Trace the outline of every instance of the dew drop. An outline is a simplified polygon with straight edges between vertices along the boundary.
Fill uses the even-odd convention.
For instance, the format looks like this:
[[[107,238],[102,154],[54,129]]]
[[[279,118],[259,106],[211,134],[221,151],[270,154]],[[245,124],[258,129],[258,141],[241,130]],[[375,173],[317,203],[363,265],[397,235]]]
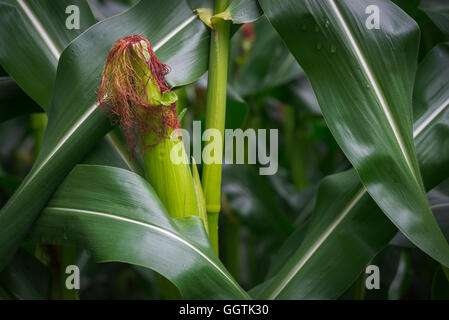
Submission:
[[[316,47],[318,51],[319,50],[320,50],[322,46],[322,44],[321,43],[317,43]]]
[[[331,45],[330,50],[331,53],[335,53],[337,49],[335,45]]]
[[[370,84],[366,84],[366,88],[369,89],[371,88]]]
[[[325,26],[325,28],[328,28],[330,24],[330,21],[326,19]]]

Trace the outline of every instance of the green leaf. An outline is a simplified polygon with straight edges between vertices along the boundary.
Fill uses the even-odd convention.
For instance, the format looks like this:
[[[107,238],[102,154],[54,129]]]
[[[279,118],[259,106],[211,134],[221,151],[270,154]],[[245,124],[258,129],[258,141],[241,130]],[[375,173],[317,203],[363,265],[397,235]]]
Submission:
[[[353,169],[346,172],[327,177],[321,182],[318,193],[315,210],[308,225],[307,233],[299,248],[292,242],[288,243],[294,253],[285,261],[280,270],[273,278],[265,283],[256,298],[266,299],[335,299],[345,290],[358,275],[365,264],[394,236],[396,229],[389,221],[385,215],[379,214],[377,207],[361,186],[357,174]],[[291,237],[296,236],[297,231]]]
[[[431,207],[433,213],[436,219],[446,238],[449,240],[449,197],[438,194],[437,190],[433,189],[429,194],[429,200]],[[392,245],[409,248],[416,248],[400,231],[392,240],[390,243]],[[432,198],[436,196],[439,198]]]
[[[233,24],[240,24],[253,22],[260,18],[263,14],[263,13],[258,4],[256,0],[242,0],[238,1],[232,1],[226,11],[228,11]]]
[[[13,300],[16,298],[5,288],[0,283],[0,300]]]
[[[1,0],[0,5],[0,64],[25,92],[45,110],[49,109],[56,73],[56,69],[59,57],[66,46],[76,37],[95,22],[86,1],[78,0],[45,1],[39,0]],[[68,5],[77,5],[80,10],[80,29],[67,29],[65,23],[68,16],[65,12]]]
[[[232,1],[224,11],[214,15],[213,6],[214,8],[213,1],[209,0],[188,0],[190,7],[193,8],[200,18],[209,28],[213,28],[213,24],[220,20],[230,20],[234,24],[240,24],[253,22],[260,18],[263,14],[256,0],[246,0]]]
[[[421,4],[420,4],[419,8],[427,14],[439,29],[449,36],[449,2],[445,0],[422,0]]]
[[[399,300],[404,293],[404,289],[408,282],[409,281],[410,265],[411,264],[410,257],[405,251],[401,251],[396,272],[392,281],[389,287],[388,294],[388,300]]]
[[[0,122],[2,122],[21,115],[32,113],[39,113],[43,111],[34,101],[27,96],[15,82],[9,77],[0,77]]]
[[[449,157],[449,148],[443,146],[447,145],[449,133],[449,128],[448,124],[449,114],[449,84],[447,77],[449,70],[449,44],[445,43],[437,46],[427,55],[418,68],[413,98],[414,110],[414,136],[416,149],[419,150],[418,155],[419,162],[425,185],[429,189],[441,182],[441,178],[445,178],[449,176],[449,167],[446,159]]]
[[[110,133],[100,140],[94,148],[86,156],[81,162],[84,164],[91,164],[111,166],[132,171],[144,177],[144,170],[141,162],[141,158],[132,158],[132,157],[127,147],[125,138],[120,128],[116,128],[110,132]]]
[[[431,298],[435,300],[445,300],[449,299],[449,280],[442,269],[445,268],[440,265],[439,265],[436,270],[433,279],[432,283],[432,287]]]
[[[356,170],[362,182],[373,199],[394,224],[417,246],[439,262],[449,266],[449,247],[430,210],[426,199],[413,143],[411,106],[412,90],[415,76],[419,39],[419,30],[415,22],[390,1],[379,0],[341,1],[330,0],[298,1],[288,0],[281,3],[271,0],[260,0],[262,8],[306,73],[313,87],[325,119],[336,140]],[[365,11],[368,5],[377,5],[383,14],[379,30],[369,30],[365,25],[366,16]]]
[[[242,96],[246,96],[263,90],[269,88],[280,86],[303,74],[303,72],[294,58],[285,47],[278,35],[265,17],[254,23],[255,33],[256,35],[248,56],[233,84],[233,88]]]
[[[165,91],[162,96],[160,103],[163,105],[168,106],[174,103],[178,100],[178,98],[175,92],[171,91]]]
[[[270,279],[251,291],[252,295],[258,298],[318,299],[333,299],[339,297],[359,275],[370,260],[386,246],[398,231],[394,226],[381,212],[379,208],[366,192],[353,168],[352,170],[325,178],[320,185],[315,210],[308,224],[306,236],[304,238],[302,228],[292,234],[284,246],[279,250],[279,254],[269,273]],[[443,151],[447,142],[449,123],[449,101],[441,108],[441,101],[446,101],[449,96],[449,88],[446,81],[441,81],[449,71],[449,64],[445,63],[449,57],[449,52],[437,47],[426,57],[418,68],[414,98],[415,129],[414,133],[417,152],[427,188],[433,188],[447,177],[430,169],[425,163],[449,162],[449,154]],[[420,141],[420,137],[428,137],[434,139],[433,149],[428,149],[425,143]],[[433,72],[435,66],[440,66]]]
[[[50,272],[40,261],[24,250],[19,250],[14,258],[11,262],[0,274],[0,284],[12,294],[16,299],[37,300],[48,299],[50,291]]]
[[[42,243],[70,244],[86,248],[94,257],[97,262],[116,261],[130,263],[150,268],[162,274],[176,285],[184,297],[188,299],[245,299],[249,297],[232,278],[215,255],[199,218],[181,219],[174,222],[168,215],[151,186],[141,177],[126,170],[103,166],[77,165],[59,188],[30,232],[30,240]]]
[[[206,71],[209,40],[209,33],[201,21],[197,19],[188,6],[175,0],[167,0],[162,6],[159,2],[143,1],[124,13],[102,21],[86,31],[72,42],[61,55],[51,109],[48,114],[49,122],[40,153],[32,169],[20,187],[0,212],[0,227],[3,231],[0,235],[0,270],[6,264],[37,215],[62,179],[73,167],[110,129],[109,121],[98,108],[96,104],[96,93],[107,54],[115,41],[131,34],[139,34],[148,38],[160,60],[170,66],[171,72],[167,78],[171,85],[182,85],[194,81]]]
[[[258,175],[257,169],[246,165],[223,165],[222,190],[226,195],[229,205],[255,233],[264,235],[273,234],[280,238],[285,238],[294,231],[294,227],[291,221],[287,218],[282,210],[281,210],[273,189],[266,177]]]

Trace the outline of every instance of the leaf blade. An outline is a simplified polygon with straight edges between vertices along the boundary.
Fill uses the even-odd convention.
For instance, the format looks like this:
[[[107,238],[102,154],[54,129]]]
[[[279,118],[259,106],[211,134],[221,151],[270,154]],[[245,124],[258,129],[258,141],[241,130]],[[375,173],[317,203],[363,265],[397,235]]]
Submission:
[[[193,19],[193,13],[185,3],[180,4],[174,0],[169,0],[162,6],[154,2],[142,1],[123,14],[101,21],[78,37],[66,48],[60,58],[52,106],[48,113],[49,121],[41,150],[31,171],[20,187],[0,212],[0,225],[5,231],[0,237],[3,245],[0,249],[0,269],[6,264],[13,254],[18,244],[53,191],[65,176],[101,138],[111,129],[109,121],[96,106],[96,91],[107,54],[115,41],[132,33],[139,33],[151,39],[160,59],[173,68],[167,80],[173,85],[180,85],[194,81],[207,70],[207,58],[209,34],[199,19]],[[152,13],[152,19],[148,19],[148,13]],[[37,191],[40,195],[39,199],[35,197]]]
[[[415,22],[389,1],[336,1],[306,1],[302,2],[286,1],[279,6],[270,0],[260,0],[262,8],[299,62],[310,79],[327,123],[337,141],[356,170],[369,193],[395,225],[425,252],[444,264],[449,264],[449,247],[431,213],[426,199],[415,152],[412,135],[411,98],[417,58],[419,31]],[[384,13],[380,29],[373,32],[365,27],[365,8],[373,3]]]
[[[93,165],[78,165],[65,180],[56,193],[33,228],[30,237],[32,241],[80,245],[92,252],[98,262],[118,261],[131,263],[154,269],[174,282],[187,298],[210,298],[247,299],[247,295],[229,274],[214,254],[199,219],[181,220],[175,222],[171,220],[151,187],[142,177],[123,169]],[[195,233],[196,241],[184,233],[179,224],[187,226],[196,226],[203,230],[203,234]]]

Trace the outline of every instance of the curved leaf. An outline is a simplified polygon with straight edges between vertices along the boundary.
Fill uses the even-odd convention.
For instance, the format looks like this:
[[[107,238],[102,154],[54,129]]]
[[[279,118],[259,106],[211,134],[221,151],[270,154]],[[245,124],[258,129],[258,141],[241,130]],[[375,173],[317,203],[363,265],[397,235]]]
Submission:
[[[170,219],[151,186],[141,177],[126,170],[104,166],[78,165],[63,182],[32,229],[30,239],[37,242],[78,245],[85,248],[92,253],[97,262],[117,261],[130,263],[154,269],[176,284],[185,298],[194,299],[245,299],[249,297],[231,277],[214,253],[200,219],[182,219],[174,221]]]
[[[229,6],[227,10],[228,11],[234,24],[238,24],[247,23],[253,22],[260,18],[263,14],[263,13],[259,7],[257,0],[241,0],[239,1],[232,1]]]
[[[63,0],[59,1],[41,0],[0,0],[0,64],[25,92],[45,110],[49,108],[56,75],[56,68],[60,54],[69,43],[95,22],[86,1],[78,0]],[[80,29],[66,29],[65,23],[68,16],[65,12],[68,5],[76,5],[80,10]]]
[[[163,2],[143,1],[124,13],[102,21],[89,29],[71,43],[62,54],[59,63],[54,97],[48,114],[49,118],[48,126],[39,155],[32,169],[20,187],[0,212],[0,227],[3,231],[0,235],[0,270],[12,255],[31,224],[54,190],[68,172],[110,129],[109,121],[95,105],[97,89],[107,53],[117,40],[131,34],[140,34],[148,38],[160,60],[171,67],[171,72],[167,78],[172,85],[186,84],[195,80],[206,71],[209,40],[209,33],[206,28],[185,3],[174,0],[168,0]],[[34,197],[39,192],[39,197]]]
[[[319,188],[317,205],[308,226],[305,238],[301,229],[292,234],[279,253],[276,263],[272,265],[269,273],[270,279],[251,291],[252,295],[259,298],[316,299],[333,299],[339,297],[346,290],[378,252],[384,248],[398,231],[393,224],[381,214],[380,210],[366,192],[354,170],[328,177],[322,181]],[[445,150],[449,135],[448,102],[440,110],[441,102],[449,98],[449,87],[444,79],[449,70],[449,63],[446,63],[449,53],[443,45],[434,49],[423,61],[418,69],[414,97],[415,130],[414,134],[417,151],[427,188],[431,189],[447,177],[432,169],[432,164],[437,165],[449,161],[449,155]],[[423,137],[435,142],[432,149],[428,149]],[[439,66],[434,73],[435,66]]]
[[[430,210],[426,199],[413,143],[411,107],[412,91],[416,68],[419,39],[419,30],[415,22],[391,2],[384,0],[339,1],[331,0],[281,1],[260,0],[262,8],[306,73],[310,80],[327,123],[337,141],[356,170],[368,192],[382,210],[401,231],[420,248],[432,257],[445,265],[449,265],[449,247]],[[365,24],[367,17],[365,12],[368,5],[376,5],[382,13],[380,29],[369,30]]]
[[[12,261],[0,274],[0,285],[7,289],[16,299],[37,300],[48,299],[50,295],[50,271],[38,260],[33,256],[24,250],[19,250]]]
[[[287,237],[294,231],[294,227],[292,223],[279,208],[279,203],[276,197],[273,189],[265,177],[258,175],[252,167],[244,165],[225,165],[223,168],[223,191],[226,195],[229,205],[256,234],[265,234],[263,235],[273,234],[281,239]]]
[[[388,294],[388,300],[399,300],[403,294],[405,287],[409,281],[410,265],[411,264],[410,257],[405,251],[401,251],[398,263],[396,272],[392,281],[389,287]]]
[[[418,157],[425,184],[429,189],[441,182],[441,178],[445,178],[449,176],[449,168],[447,160],[449,156],[449,149],[448,145],[449,129],[448,123],[449,113],[449,81],[446,79],[449,71],[449,43],[438,45],[429,53],[421,63],[418,69],[413,98],[414,110],[413,114],[415,119],[414,130],[415,145],[418,151]]]

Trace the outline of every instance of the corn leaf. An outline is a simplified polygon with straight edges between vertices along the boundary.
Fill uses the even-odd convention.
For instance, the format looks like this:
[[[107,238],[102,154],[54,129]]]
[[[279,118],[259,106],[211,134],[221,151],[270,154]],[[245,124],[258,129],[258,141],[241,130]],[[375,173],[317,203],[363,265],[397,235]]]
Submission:
[[[1,0],[0,5],[0,64],[25,92],[45,110],[49,109],[51,100],[59,57],[66,46],[76,37],[91,25],[96,23],[86,1],[74,0],[51,1],[47,0]],[[65,12],[69,4],[78,6],[80,13],[80,29],[68,29],[65,24],[68,16]]]
[[[411,103],[418,55],[419,30],[415,22],[391,2],[383,0],[339,1],[332,0],[302,1],[284,1],[260,0],[262,8],[306,73],[310,80],[327,123],[336,140],[354,167],[367,191],[390,220],[419,248],[444,265],[449,265],[449,247],[428,206],[413,143]],[[381,14],[379,29],[368,29],[366,9],[370,5],[376,5]]]
[[[0,286],[2,286],[11,294],[13,299],[37,300],[48,299],[50,296],[50,271],[38,260],[32,255],[23,250],[19,250],[10,264],[0,274]]]
[[[449,35],[449,2],[445,0],[422,0],[421,4],[420,4],[419,8],[427,14],[439,29],[447,35]]]
[[[168,0],[161,6],[159,2],[142,1],[126,12],[100,22],[75,39],[63,52],[59,61],[52,106],[48,113],[49,121],[47,129],[39,155],[31,171],[16,192],[0,212],[0,241],[2,245],[0,249],[0,270],[6,265],[25,234],[52,193],[65,176],[73,167],[110,129],[109,121],[95,105],[97,89],[107,53],[117,40],[131,34],[140,34],[148,38],[161,61],[169,65],[172,71],[168,77],[169,84],[180,85],[194,81],[206,71],[209,40],[209,34],[206,28],[185,3],[174,0]],[[8,28],[20,28],[20,25],[13,25],[14,21],[9,21]]]
[[[325,178],[320,185],[315,210],[309,223],[305,239],[301,237],[302,230],[296,231],[290,238],[299,237],[300,241],[288,241],[280,251],[282,255],[269,272],[271,278],[250,292],[257,298],[314,299],[333,299],[339,297],[361,273],[367,263],[381,250],[385,247],[397,232],[393,224],[384,216],[361,184],[354,169]],[[449,52],[447,45],[441,45],[432,50],[419,66],[414,94],[414,105],[415,125],[414,134],[418,157],[427,188],[431,189],[444,180],[449,174],[442,175],[432,167],[449,162],[449,152],[443,152],[449,137],[449,88],[446,79],[449,68],[448,60]],[[432,149],[427,148],[428,143],[432,143]]]
[[[67,244],[81,246],[91,252],[97,262],[118,261],[142,266],[153,269],[170,280],[178,287],[184,298],[191,299],[245,299],[249,297],[228,273],[213,251],[200,219],[194,218],[171,220],[151,186],[141,177],[126,170],[111,167],[90,165],[77,165],[61,185],[32,229],[29,239],[40,243]]]

